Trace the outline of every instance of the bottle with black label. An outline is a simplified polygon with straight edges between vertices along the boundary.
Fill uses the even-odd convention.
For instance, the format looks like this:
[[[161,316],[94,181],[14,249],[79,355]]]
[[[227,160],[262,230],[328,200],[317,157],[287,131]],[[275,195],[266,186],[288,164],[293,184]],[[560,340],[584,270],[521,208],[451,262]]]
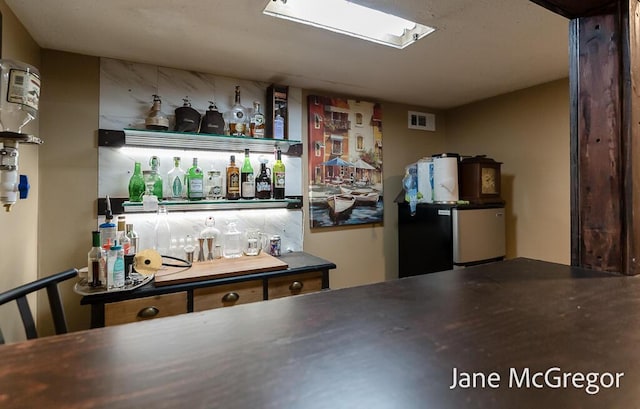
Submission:
[[[230,163],[226,170],[227,198],[229,200],[236,200],[240,198],[240,173],[238,168],[235,163],[235,155],[230,155]]]
[[[255,182],[253,170],[250,160],[249,153],[249,149],[245,149],[245,156],[243,164],[241,171],[241,197],[244,199],[255,199]]]
[[[256,199],[271,199],[271,174],[269,168],[265,165],[267,165],[266,161],[261,161],[261,167],[260,172],[256,179]]]

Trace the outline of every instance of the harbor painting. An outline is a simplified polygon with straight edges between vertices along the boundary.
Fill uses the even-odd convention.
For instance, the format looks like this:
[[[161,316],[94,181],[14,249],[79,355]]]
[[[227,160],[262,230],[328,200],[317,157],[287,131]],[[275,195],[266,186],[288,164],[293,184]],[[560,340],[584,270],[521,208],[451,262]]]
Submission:
[[[365,101],[310,95],[308,99],[308,128],[309,142],[308,146],[310,221],[311,228],[316,228],[377,223],[383,223],[382,130],[382,114],[380,104]]]

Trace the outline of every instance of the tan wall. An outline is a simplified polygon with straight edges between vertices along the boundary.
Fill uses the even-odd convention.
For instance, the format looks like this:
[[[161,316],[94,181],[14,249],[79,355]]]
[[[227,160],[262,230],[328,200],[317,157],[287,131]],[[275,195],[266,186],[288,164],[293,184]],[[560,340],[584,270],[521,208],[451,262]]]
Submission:
[[[450,111],[446,115],[448,148],[463,154],[486,154],[502,163],[502,180],[504,196],[507,202],[507,257],[528,257],[566,264],[570,264],[570,176],[569,87],[568,80],[561,80],[464,106]]]
[[[19,146],[19,173],[28,175],[31,187],[28,199],[18,201],[10,213],[0,209],[0,292],[36,279],[38,275],[37,268],[37,255],[38,243],[37,239],[39,183],[38,158],[40,147],[24,144]],[[2,58],[18,60],[40,67],[40,49],[4,2],[0,0],[0,11],[2,15]],[[25,339],[24,333],[15,303],[0,307],[0,327],[8,342]],[[30,122],[23,132],[39,135],[38,120]],[[29,299],[34,304],[36,299]]]
[[[445,134],[444,117],[439,112],[418,107],[386,102],[382,103],[383,127],[384,225],[367,225],[333,228],[309,229],[308,216],[305,221],[304,250],[310,253],[334,262],[338,267],[330,273],[330,284],[332,288],[341,288],[377,282],[398,277],[397,209],[394,200],[401,190],[401,180],[404,175],[404,167],[426,155],[441,152],[445,144]],[[433,112],[437,114],[437,132],[426,132],[407,129],[407,114],[409,110],[424,112]],[[303,116],[303,141],[308,139],[306,107]],[[304,196],[308,197],[308,186],[305,185]],[[305,203],[305,214],[309,214],[308,203]],[[306,165],[303,180],[308,180]],[[306,145],[303,163],[307,162]],[[305,93],[303,100],[307,101]]]
[[[86,266],[88,252],[91,246],[91,231],[96,229],[97,167],[97,135],[99,112],[99,58],[43,49],[42,60],[43,87],[41,109],[41,121],[42,137],[47,141],[40,150],[41,194],[39,236],[40,249],[39,254],[40,271],[44,273],[62,271],[69,268]],[[80,297],[71,290],[71,282],[61,288],[70,330],[89,328],[89,307],[79,305]]]

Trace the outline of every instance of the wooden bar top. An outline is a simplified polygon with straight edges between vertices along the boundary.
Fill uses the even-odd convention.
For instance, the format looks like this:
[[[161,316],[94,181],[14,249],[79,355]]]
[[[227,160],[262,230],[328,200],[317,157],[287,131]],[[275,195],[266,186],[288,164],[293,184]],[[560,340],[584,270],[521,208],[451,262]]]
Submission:
[[[0,408],[403,408],[636,408],[640,401],[640,362],[637,358],[640,339],[640,277],[627,277],[526,259],[513,260],[340,290],[324,292],[87,331],[0,346]],[[569,387],[508,387],[509,370],[542,372],[555,368],[563,373],[624,373],[617,387],[602,388],[594,394],[570,383]],[[497,373],[502,379],[497,387],[451,388],[454,367],[460,372]]]

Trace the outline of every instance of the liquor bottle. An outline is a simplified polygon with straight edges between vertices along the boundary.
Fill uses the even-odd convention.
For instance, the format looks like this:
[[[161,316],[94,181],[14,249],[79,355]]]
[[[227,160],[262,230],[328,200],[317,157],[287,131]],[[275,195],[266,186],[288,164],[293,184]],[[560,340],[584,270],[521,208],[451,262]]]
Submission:
[[[235,163],[235,155],[230,155],[230,163],[226,170],[227,196],[227,200],[236,200],[240,198],[240,173],[238,168]]]
[[[231,108],[229,115],[229,129],[230,135],[237,136],[244,136],[248,134],[249,130],[248,128],[249,124],[249,120],[247,110],[241,103],[240,91],[240,87],[236,85],[235,89],[235,93],[234,104]]]
[[[126,235],[126,221],[124,215],[120,215],[117,219],[117,240],[120,244],[124,250],[124,254],[129,254],[130,247],[131,241]]]
[[[281,159],[281,151],[278,147],[276,154],[276,161],[273,167],[273,195],[274,199],[285,199],[285,166]]]
[[[153,104],[145,121],[145,128],[151,130],[168,130],[169,124],[168,118],[166,116],[161,110],[161,100],[159,96],[154,94],[153,97]]]
[[[181,157],[174,157],[174,168],[170,170],[167,174],[167,184],[166,188],[165,197],[172,200],[179,200],[183,199],[186,195],[186,189],[184,184],[184,180],[186,172],[180,167]]]
[[[255,182],[253,170],[250,161],[249,153],[249,149],[245,149],[245,156],[243,164],[241,171],[241,197],[244,199],[255,199]]]
[[[276,116],[274,120],[274,139],[280,139],[280,140],[284,139],[285,133],[285,121],[284,117],[280,115],[280,109],[278,109],[276,113]]]
[[[207,181],[205,190],[207,199],[213,199],[213,200],[222,198],[223,196],[222,178],[220,170],[212,170],[208,172]]]
[[[265,118],[264,114],[260,111],[260,104],[257,100],[253,102],[254,111],[251,116],[250,123],[250,133],[251,137],[258,138],[264,138],[266,125],[265,124]]]
[[[106,255],[101,247],[100,232],[98,231],[92,231],[92,247],[88,254],[88,277],[87,281],[89,286],[98,288],[103,286],[104,284],[106,261]]]
[[[159,199],[157,200],[162,200],[163,196],[163,184],[162,179],[159,172],[160,161],[157,156],[152,156],[150,159],[149,164],[151,168],[151,176],[153,183],[152,193]]]
[[[142,175],[141,166],[141,162],[135,162],[134,168],[134,172],[130,179],[128,188],[129,194],[129,201],[134,202],[142,202],[142,196],[145,191],[145,186],[144,179]]]
[[[139,237],[137,233],[134,229],[132,224],[126,224],[126,237],[129,239],[130,243],[129,252],[125,254],[134,255],[135,255],[139,248]]]
[[[204,176],[202,170],[198,165],[198,159],[193,157],[193,166],[189,169],[188,174],[186,180],[188,180],[187,187],[187,196],[189,200],[202,200],[204,197]]]
[[[266,161],[261,161],[261,167],[260,172],[256,180],[256,199],[271,199],[271,175],[269,170],[266,166]]]

